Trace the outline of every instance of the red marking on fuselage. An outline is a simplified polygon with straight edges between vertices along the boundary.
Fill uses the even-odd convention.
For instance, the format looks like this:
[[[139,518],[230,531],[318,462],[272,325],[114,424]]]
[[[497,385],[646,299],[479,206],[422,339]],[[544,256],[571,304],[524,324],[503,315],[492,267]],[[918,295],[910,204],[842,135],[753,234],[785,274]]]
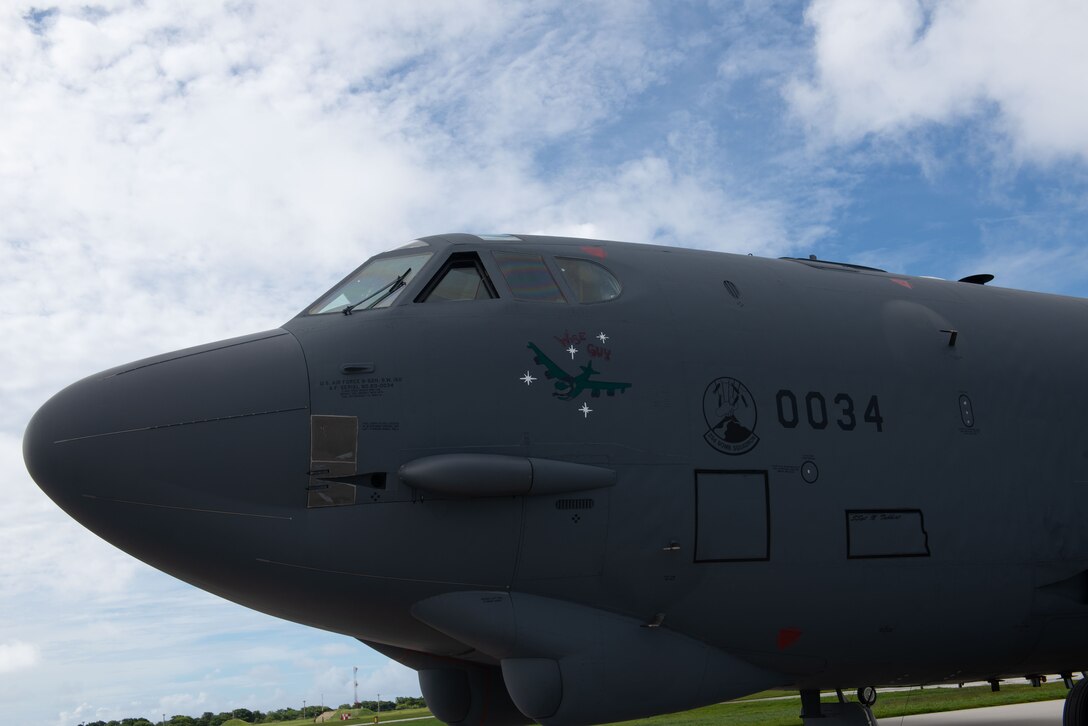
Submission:
[[[602,247],[586,246],[582,246],[581,249],[584,253],[598,258],[599,259],[605,259],[607,255],[606,251]]]
[[[777,646],[779,650],[783,650],[791,646],[797,642],[802,635],[802,631],[795,628],[784,628],[779,631],[777,638]]]
[[[555,340],[565,347],[582,343],[586,341],[588,336],[585,331],[573,332],[565,331],[562,336],[553,336]]]
[[[602,346],[597,345],[590,343],[587,350],[591,358],[597,358],[606,360],[610,360],[611,350]]]
[[[894,278],[890,278],[892,282],[901,286],[908,289],[912,289],[912,286],[910,282],[906,280]]]

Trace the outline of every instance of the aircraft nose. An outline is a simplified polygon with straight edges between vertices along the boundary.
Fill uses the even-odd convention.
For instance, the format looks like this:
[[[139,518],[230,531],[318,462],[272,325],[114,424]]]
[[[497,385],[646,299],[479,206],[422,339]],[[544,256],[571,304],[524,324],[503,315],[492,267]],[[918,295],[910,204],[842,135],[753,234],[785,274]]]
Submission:
[[[177,509],[218,507],[229,510],[289,504],[290,496],[271,483],[298,469],[300,492],[304,485],[307,460],[308,384],[301,346],[289,332],[279,329],[143,360],[93,375],[64,389],[44,404],[31,419],[23,438],[23,454],[27,469],[40,488],[74,518],[108,539],[115,523],[127,518],[116,516],[116,505],[124,504]]]

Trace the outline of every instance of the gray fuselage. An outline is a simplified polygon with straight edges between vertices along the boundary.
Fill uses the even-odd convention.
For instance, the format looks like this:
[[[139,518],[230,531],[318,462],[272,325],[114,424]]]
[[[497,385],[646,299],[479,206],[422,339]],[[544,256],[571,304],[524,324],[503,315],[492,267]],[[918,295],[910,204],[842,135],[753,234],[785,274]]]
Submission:
[[[424,240],[433,254],[387,307],[300,315],[273,331],[161,356],[96,374],[62,391],[41,409],[28,427],[23,450],[34,480],[73,517],[138,558],[210,592],[273,615],[356,637],[423,671],[431,660],[501,667],[517,707],[536,720],[573,723],[679,708],[775,685],[803,688],[961,681],[1083,669],[1088,638],[1088,430],[1077,416],[1088,408],[1088,301],[804,260],[781,260],[610,242],[525,236],[508,240],[451,235]],[[578,710],[573,680],[599,667],[606,701],[610,657],[640,663],[655,645],[601,645],[575,670],[563,662],[595,628],[591,614],[643,627],[631,638],[676,637],[678,661],[692,642],[740,663],[736,685],[614,710]],[[463,592],[518,598],[573,607],[571,644],[527,634],[528,613],[504,636],[468,605],[451,604]],[[565,301],[525,300],[494,252],[531,252],[544,258]],[[421,298],[452,254],[481,270],[495,297],[447,301]],[[615,298],[582,304],[557,266],[573,258],[605,267],[623,287]],[[518,693],[514,680],[537,683],[539,662],[558,662],[558,693]],[[535,479],[521,488],[513,480],[522,469]],[[645,669],[671,668],[666,655]]]

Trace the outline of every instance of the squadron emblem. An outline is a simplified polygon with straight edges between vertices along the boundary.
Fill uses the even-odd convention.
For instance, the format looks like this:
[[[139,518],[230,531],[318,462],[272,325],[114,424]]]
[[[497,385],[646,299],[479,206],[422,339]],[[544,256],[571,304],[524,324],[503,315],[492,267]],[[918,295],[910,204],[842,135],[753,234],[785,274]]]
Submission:
[[[753,397],[744,384],[734,378],[722,377],[712,381],[705,390],[703,398],[703,414],[708,427],[703,439],[711,446],[724,454],[737,455],[746,453],[758,444],[759,438],[754,432],[757,420],[757,411]]]

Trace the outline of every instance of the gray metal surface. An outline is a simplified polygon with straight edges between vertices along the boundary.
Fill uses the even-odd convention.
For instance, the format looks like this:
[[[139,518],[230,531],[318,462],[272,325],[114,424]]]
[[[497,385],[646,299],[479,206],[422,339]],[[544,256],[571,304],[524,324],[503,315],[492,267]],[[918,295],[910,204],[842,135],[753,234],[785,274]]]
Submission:
[[[433,707],[457,723],[513,723],[524,713],[548,725],[590,723],[688,708],[779,685],[801,689],[918,684],[1080,671],[1088,662],[1088,430],[1079,418],[1088,405],[1088,301],[804,260],[780,260],[600,241],[525,236],[519,239],[445,235],[379,258],[413,255],[413,270],[394,258],[381,264],[396,274],[352,274],[319,305],[276,330],[138,362],[78,381],[45,404],[26,428],[23,457],[38,485],[79,522],[140,559],[195,585],[263,612],[358,638],[421,671]]]

